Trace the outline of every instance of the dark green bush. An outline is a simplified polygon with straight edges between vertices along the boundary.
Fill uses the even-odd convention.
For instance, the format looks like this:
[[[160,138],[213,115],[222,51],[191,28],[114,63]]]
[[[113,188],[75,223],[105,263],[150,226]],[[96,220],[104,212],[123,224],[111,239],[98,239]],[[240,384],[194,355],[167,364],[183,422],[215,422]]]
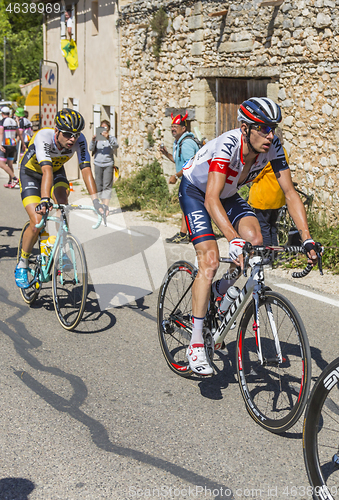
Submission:
[[[173,194],[170,193],[167,182],[163,174],[161,164],[156,160],[151,163],[137,170],[128,177],[119,180],[114,184],[121,207],[136,210],[157,210],[161,215],[168,214],[168,215],[179,212],[180,208],[178,200],[178,189],[174,190]]]
[[[336,274],[339,274],[339,226],[329,225],[324,218],[320,223],[313,212],[311,212],[308,218],[308,221],[311,235],[314,240],[321,242],[325,249],[323,257],[323,266]]]

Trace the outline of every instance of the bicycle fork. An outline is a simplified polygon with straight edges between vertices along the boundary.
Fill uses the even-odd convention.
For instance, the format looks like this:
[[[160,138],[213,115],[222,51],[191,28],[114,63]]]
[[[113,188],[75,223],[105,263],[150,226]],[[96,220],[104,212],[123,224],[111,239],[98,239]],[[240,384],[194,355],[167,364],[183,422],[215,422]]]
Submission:
[[[272,309],[270,303],[265,303],[265,307],[268,319],[270,325],[274,340],[276,352],[275,358],[264,358],[262,351],[260,332],[259,305],[259,291],[261,288],[261,284],[256,284],[253,293],[254,315],[253,330],[255,335],[257,350],[258,359],[261,365],[278,365],[282,363],[283,359],[277,330],[273,315]]]

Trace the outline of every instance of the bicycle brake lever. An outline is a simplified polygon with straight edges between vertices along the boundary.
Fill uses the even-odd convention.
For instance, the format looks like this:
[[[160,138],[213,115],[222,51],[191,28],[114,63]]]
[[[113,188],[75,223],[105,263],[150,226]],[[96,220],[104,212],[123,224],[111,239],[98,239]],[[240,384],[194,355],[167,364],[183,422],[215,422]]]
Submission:
[[[246,278],[247,276],[247,270],[249,262],[250,254],[250,253],[252,249],[253,248],[251,243],[247,242],[246,242],[243,248],[244,262],[243,274]]]

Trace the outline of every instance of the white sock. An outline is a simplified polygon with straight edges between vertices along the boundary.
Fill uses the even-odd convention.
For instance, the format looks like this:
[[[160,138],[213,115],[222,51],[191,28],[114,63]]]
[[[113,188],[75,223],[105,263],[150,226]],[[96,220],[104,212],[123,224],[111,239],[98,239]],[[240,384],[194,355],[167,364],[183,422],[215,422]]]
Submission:
[[[28,268],[28,258],[26,259],[25,260],[22,256],[20,259],[17,267],[20,268]]]
[[[193,347],[195,344],[204,345],[204,341],[202,332],[203,330],[203,326],[204,318],[199,318],[192,316],[192,335],[190,343],[190,347]]]

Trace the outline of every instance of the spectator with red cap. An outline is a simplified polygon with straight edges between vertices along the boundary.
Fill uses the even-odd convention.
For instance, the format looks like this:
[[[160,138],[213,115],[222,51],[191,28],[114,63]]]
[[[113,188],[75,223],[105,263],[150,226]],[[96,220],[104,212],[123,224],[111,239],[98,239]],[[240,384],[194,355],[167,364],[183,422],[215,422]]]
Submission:
[[[195,155],[199,148],[194,139],[194,135],[190,132],[187,131],[187,122],[188,112],[183,116],[180,114],[174,116],[172,112],[171,116],[172,120],[171,129],[172,134],[175,140],[173,146],[173,154],[169,153],[164,145],[161,145],[160,152],[170,160],[175,163],[176,169],[176,173],[169,178],[169,184],[175,184],[179,178],[181,178],[183,174],[183,165],[191,158]],[[187,228],[184,216],[183,214],[180,232],[176,233],[173,237],[165,239],[167,243],[189,243],[190,239],[187,233]]]

